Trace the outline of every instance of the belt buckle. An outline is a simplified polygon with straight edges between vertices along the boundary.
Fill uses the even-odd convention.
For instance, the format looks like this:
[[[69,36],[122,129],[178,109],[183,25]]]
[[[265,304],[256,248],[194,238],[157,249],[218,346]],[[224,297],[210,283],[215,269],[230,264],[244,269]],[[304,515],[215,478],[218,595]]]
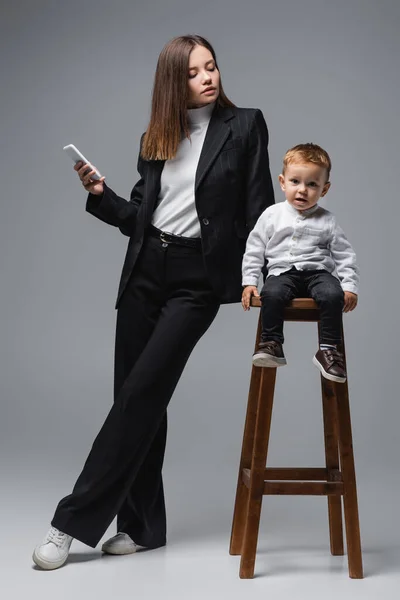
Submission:
[[[165,232],[162,231],[159,236],[161,241],[162,241],[162,245],[163,247],[167,247],[169,242],[166,240],[164,236],[165,236]]]

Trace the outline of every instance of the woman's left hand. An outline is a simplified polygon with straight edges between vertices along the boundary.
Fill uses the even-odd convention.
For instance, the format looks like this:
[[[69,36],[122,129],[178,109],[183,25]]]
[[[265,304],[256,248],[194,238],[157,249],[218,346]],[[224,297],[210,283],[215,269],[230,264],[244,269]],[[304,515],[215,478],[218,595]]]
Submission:
[[[344,303],[343,312],[348,312],[354,310],[357,305],[358,301],[358,295],[354,293],[345,290],[344,295]]]

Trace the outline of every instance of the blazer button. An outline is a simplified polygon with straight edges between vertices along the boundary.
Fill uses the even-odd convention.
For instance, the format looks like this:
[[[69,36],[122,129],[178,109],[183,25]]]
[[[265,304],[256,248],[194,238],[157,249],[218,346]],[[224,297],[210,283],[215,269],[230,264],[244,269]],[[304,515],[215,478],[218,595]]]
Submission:
[[[207,218],[203,218],[203,223],[204,225],[208,225],[209,224],[209,220]]]

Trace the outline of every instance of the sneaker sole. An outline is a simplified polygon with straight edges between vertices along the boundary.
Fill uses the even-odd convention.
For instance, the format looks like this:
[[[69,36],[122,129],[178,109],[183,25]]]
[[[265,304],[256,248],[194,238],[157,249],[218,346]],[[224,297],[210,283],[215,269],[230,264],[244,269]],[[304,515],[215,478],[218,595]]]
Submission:
[[[41,559],[39,555],[36,553],[36,549],[35,549],[32,556],[33,562],[39,567],[44,570],[53,570],[59,568],[64,565],[68,557],[68,555],[63,559],[59,561],[52,563],[54,562],[49,562]]]
[[[318,369],[321,373],[323,377],[327,379],[338,383],[342,383],[346,382],[347,377],[340,377],[329,374],[323,367],[319,361],[317,360],[315,356],[313,358],[313,363]]]
[[[275,368],[287,365],[287,362],[285,358],[281,358],[273,357],[271,355],[264,353],[259,353],[253,356],[252,362],[254,366],[261,367],[266,367]]]
[[[112,547],[108,548],[103,545],[101,549],[103,553],[113,555],[125,555],[132,554],[138,551],[139,548],[136,546],[134,546],[126,548],[122,548],[118,549],[118,548],[113,549]]]

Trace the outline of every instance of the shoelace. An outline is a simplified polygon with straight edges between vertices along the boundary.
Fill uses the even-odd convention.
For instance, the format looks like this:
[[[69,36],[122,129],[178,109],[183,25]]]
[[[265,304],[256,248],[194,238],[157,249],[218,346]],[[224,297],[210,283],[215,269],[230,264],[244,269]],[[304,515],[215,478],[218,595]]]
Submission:
[[[341,368],[344,368],[343,356],[342,355],[337,349],[328,349],[323,351],[326,359],[331,365],[335,363]]]
[[[261,342],[259,348],[265,350],[263,349],[269,350],[275,352],[278,348],[279,347],[277,343],[277,342],[270,340],[272,341]]]
[[[65,541],[68,535],[64,533],[53,527],[51,527],[47,537],[47,541],[54,543],[57,547],[61,547]]]

